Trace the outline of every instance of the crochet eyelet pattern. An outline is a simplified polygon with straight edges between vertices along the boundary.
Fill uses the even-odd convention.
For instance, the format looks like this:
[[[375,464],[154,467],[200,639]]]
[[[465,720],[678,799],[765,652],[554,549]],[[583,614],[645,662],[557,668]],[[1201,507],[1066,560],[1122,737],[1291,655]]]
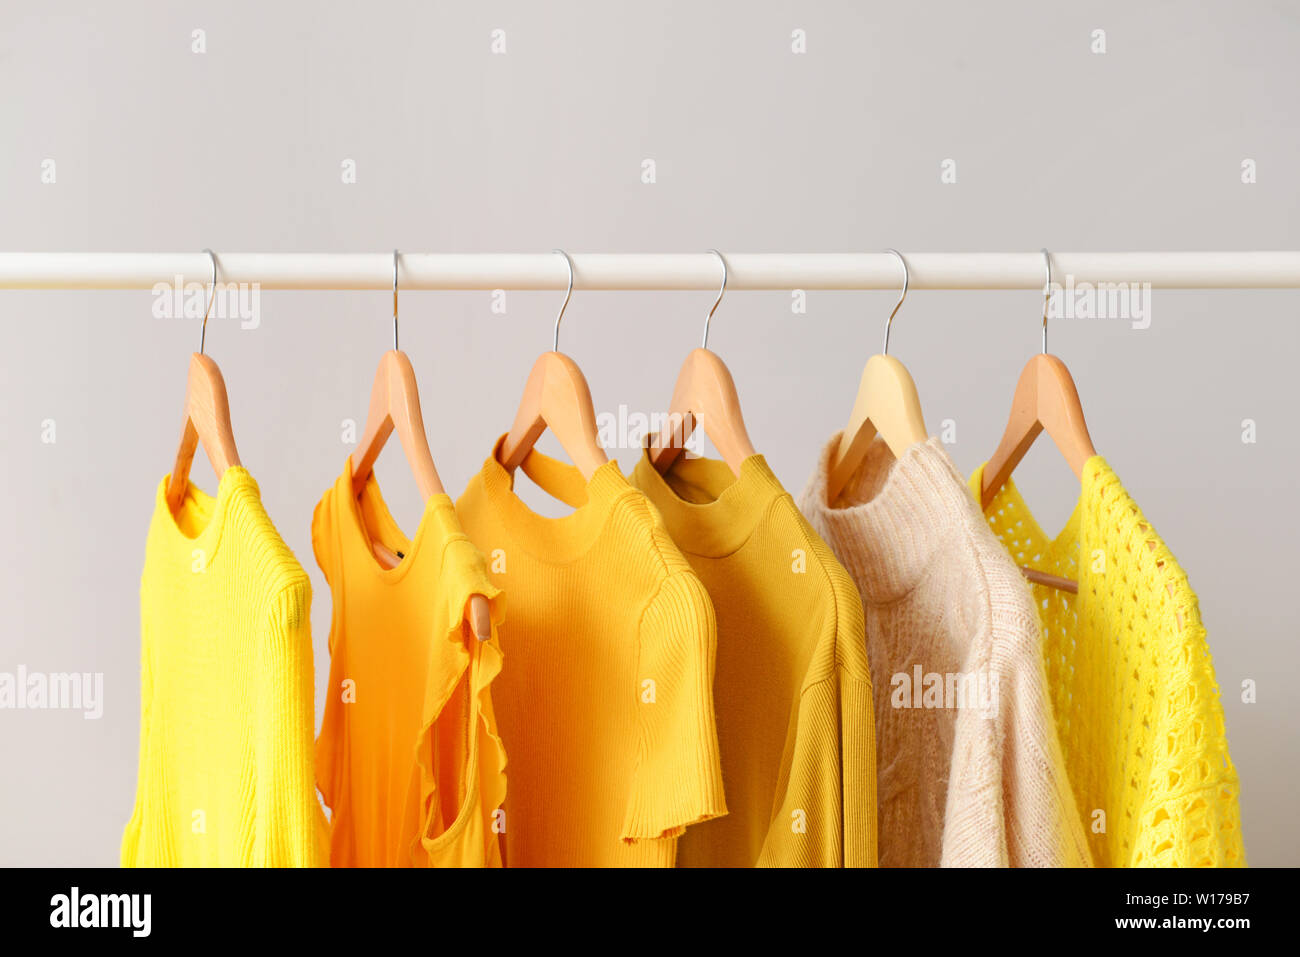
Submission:
[[[1222,708],[1198,601],[1177,561],[1099,455],[1086,464],[1079,503],[1059,537],[1048,540],[1010,479],[985,510],[991,529],[1020,565],[1079,582],[1077,596],[1042,584],[1030,586],[1040,616],[1049,692],[1065,762],[1097,866],[1245,866],[1238,804],[1239,782],[1229,755]],[[977,490],[982,469],[971,480]]]

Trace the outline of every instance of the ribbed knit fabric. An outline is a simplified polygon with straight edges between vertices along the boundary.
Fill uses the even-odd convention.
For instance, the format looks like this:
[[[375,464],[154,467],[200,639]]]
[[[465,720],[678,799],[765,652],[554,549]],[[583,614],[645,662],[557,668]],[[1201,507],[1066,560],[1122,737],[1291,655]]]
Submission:
[[[643,495],[628,484],[614,460],[602,465],[587,482],[576,469],[533,451],[521,467],[542,489],[576,509],[562,518],[546,518],[529,509],[513,491],[512,476],[497,462],[501,442],[455,506],[466,532],[484,554],[492,578],[509,596],[509,612],[500,637],[507,664],[493,688],[493,700],[510,764],[504,841],[506,866],[673,866],[677,841],[687,826],[726,813],[713,708],[716,626],[710,598]]]
[[[835,503],[827,500],[827,467],[840,439],[838,432],[824,447],[817,468],[801,499],[801,508],[856,581],[863,601],[868,656],[878,689],[875,697],[881,866],[1084,866],[1090,860],[1051,717],[1035,613],[1019,572],[987,528],[957,469],[937,438],[912,446],[897,461],[879,436],[873,441],[863,462]]]
[[[275,529],[261,504],[258,486],[244,467],[225,470],[215,500],[191,484],[175,517],[166,502],[167,477],[160,482],[148,537],[141,589],[142,648],[140,749],[136,801],[121,843],[122,866],[320,866],[326,862],[326,822],[316,797],[312,763],[314,712],[310,580]]]
[[[874,866],[876,861],[875,762],[871,682],[864,639],[861,601],[848,574],[809,525],[760,454],[744,460],[738,478],[723,461],[682,458],[662,477],[644,454],[630,477],[663,516],[667,529],[708,590],[718,618],[718,650],[714,697],[729,815],[689,829],[679,841],[678,865],[714,867],[787,866],[813,867]]]
[[[1085,464],[1080,497],[1071,518],[1056,539],[1049,541],[1009,479],[985,510],[991,528],[1019,565],[1078,581],[1078,595],[1036,584],[1032,589],[1043,628],[1043,648],[1056,723],[1076,800],[1088,826],[1094,860],[1101,866],[1244,866],[1238,803],[1239,784],[1228,751],[1222,708],[1198,603],[1181,568],[1102,457],[1096,455]],[[983,478],[983,465],[969,479],[977,495]]]
[[[372,474],[358,497],[353,494],[351,457],[339,477],[317,506],[312,525],[313,550],[332,591],[330,683],[317,751],[317,780],[326,805],[331,808],[331,866],[500,866],[502,862],[494,817],[506,795],[506,758],[493,713],[491,687],[503,665],[497,634],[503,610],[499,590],[489,581],[482,556],[462,531],[448,495],[431,495],[413,541],[394,522]],[[475,593],[492,599],[493,637],[480,642],[465,619],[465,607]],[[401,559],[394,568],[381,566],[373,553],[376,540]]]

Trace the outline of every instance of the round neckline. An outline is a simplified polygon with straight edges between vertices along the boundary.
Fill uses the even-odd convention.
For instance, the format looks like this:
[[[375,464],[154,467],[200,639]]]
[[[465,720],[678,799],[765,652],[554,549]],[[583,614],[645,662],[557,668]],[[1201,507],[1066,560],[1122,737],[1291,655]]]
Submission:
[[[644,447],[633,473],[635,483],[660,513],[675,544],[684,551],[707,557],[724,557],[737,551],[750,537],[772,502],[785,492],[760,452],[744,458],[737,475],[724,460],[680,457],[665,476],[650,463],[648,449]],[[682,496],[670,480],[671,476],[710,497],[705,501],[693,501]]]
[[[823,449],[816,500],[819,510],[828,515],[853,520],[875,520],[886,513],[894,513],[901,507],[909,507],[903,500],[911,490],[906,487],[907,467],[910,463],[927,464],[927,458],[935,449],[937,440],[931,437],[910,446],[897,458],[879,436],[873,437],[867,452],[857,470],[838,498],[848,504],[837,505],[829,500],[826,478],[829,472],[831,455],[838,449],[843,431],[835,433]],[[884,470],[884,475],[869,496],[855,501],[849,493],[856,490],[865,476],[874,474]],[[960,474],[954,473],[960,486]]]
[[[426,501],[414,537],[408,537],[391,514],[373,471],[366,479],[360,495],[353,494],[352,477],[352,456],[348,455],[337,493],[346,500],[351,533],[357,541],[364,562],[379,580],[392,584],[399,582],[407,575],[415,564],[431,524],[430,514],[442,507],[452,507],[452,501],[446,493],[437,493]],[[377,522],[392,539],[405,545],[402,558],[396,566],[388,568],[380,563],[373,546],[376,541],[383,543],[383,536],[373,535],[365,520],[360,499],[363,495],[367,499]]]
[[[581,557],[594,545],[612,514],[615,501],[633,489],[621,472],[617,460],[610,458],[586,480],[576,467],[545,455],[533,448],[519,467],[544,493],[574,508],[568,515],[548,518],[530,508],[514,490],[514,476],[500,462],[500,451],[505,438],[504,433],[496,442],[480,473],[485,496],[514,542],[539,561],[552,565],[569,563]]]
[[[1029,538],[1040,545],[1038,562],[1026,561],[1027,567],[1048,573],[1056,573],[1072,560],[1071,552],[1078,541],[1083,508],[1087,499],[1090,483],[1105,464],[1101,454],[1095,454],[1085,462],[1080,482],[1080,491],[1070,515],[1056,535],[1049,537],[1035,517],[1031,508],[1016,484],[1013,476],[1009,476],[995,494],[986,513],[996,512],[1000,501],[1012,507],[1026,527]],[[986,462],[980,468],[972,485],[972,491],[981,487]]]
[[[157,504],[162,513],[169,536],[178,545],[203,552],[205,565],[210,562],[220,543],[232,499],[237,489],[247,487],[258,495],[258,485],[244,466],[230,466],[221,475],[215,495],[210,495],[187,478],[186,491],[179,509],[196,510],[199,518],[205,518],[202,527],[194,534],[187,534],[167,501],[167,490],[170,480],[170,473],[163,478],[157,491]]]

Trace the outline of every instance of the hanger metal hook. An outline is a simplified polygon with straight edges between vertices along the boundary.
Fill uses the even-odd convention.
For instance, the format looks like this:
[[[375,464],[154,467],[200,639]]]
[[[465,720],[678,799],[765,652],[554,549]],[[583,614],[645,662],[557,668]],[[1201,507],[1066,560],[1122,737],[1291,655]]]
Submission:
[[[392,286],[393,296],[393,350],[398,352],[398,275],[399,251],[395,248],[392,255],[393,259],[393,282]]]
[[[711,320],[725,293],[728,279],[728,269],[726,261],[721,252],[716,249],[707,250],[717,257],[722,267],[722,281],[717,296],[706,317],[704,328],[701,348],[707,349],[710,325]]]
[[[553,351],[558,352],[559,334],[560,324],[571,297],[574,281],[574,272],[572,260],[568,254],[562,249],[554,249],[553,252],[563,256],[568,270],[568,282],[565,296],[555,320],[553,339]]]
[[[205,348],[206,326],[211,309],[214,304],[218,274],[217,259],[212,249],[206,247],[203,251],[209,255],[212,269],[211,291],[206,306],[201,328],[201,337],[199,354],[203,356]]]
[[[892,323],[907,295],[910,281],[910,272],[905,259],[897,249],[889,248],[887,252],[897,257],[903,268],[903,283],[900,295],[887,320],[882,351],[882,355],[888,355],[889,340]]]
[[[1046,272],[1046,277],[1044,289],[1044,298],[1042,322],[1042,354],[1047,355],[1047,335],[1049,307],[1052,291],[1052,279],[1051,258],[1048,249],[1042,247],[1041,251],[1044,257]]]

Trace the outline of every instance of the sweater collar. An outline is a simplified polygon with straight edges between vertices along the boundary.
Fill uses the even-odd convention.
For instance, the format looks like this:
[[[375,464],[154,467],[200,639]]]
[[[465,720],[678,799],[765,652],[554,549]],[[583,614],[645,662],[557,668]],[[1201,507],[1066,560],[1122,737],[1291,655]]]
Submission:
[[[338,501],[349,542],[349,552],[358,556],[380,581],[391,584],[401,581],[416,564],[416,558],[427,538],[444,542],[459,531],[452,501],[446,493],[433,494],[426,502],[415,536],[408,538],[392,515],[373,472],[366,478],[359,496],[353,494],[352,458],[350,454],[346,460],[343,472],[336,481],[334,493]],[[400,556],[400,563],[390,568],[380,563],[373,551],[376,541]]]
[[[260,494],[258,484],[245,467],[232,465],[221,474],[216,495],[210,496],[187,479],[185,496],[174,514],[168,504],[166,495],[171,475],[165,476],[159,484],[156,495],[155,512],[171,543],[187,552],[202,552],[205,562],[210,562],[219,545],[235,499],[244,492],[257,499]]]
[[[737,477],[726,462],[713,459],[680,457],[666,475],[661,475],[650,462],[648,453],[644,450],[632,474],[632,483],[643,492],[659,512],[674,543],[684,552],[707,557],[722,557],[738,550],[748,539],[774,499],[787,494],[761,454],[750,455],[742,463]]]
[[[901,598],[918,585],[935,553],[967,521],[979,519],[978,511],[951,459],[936,436],[911,446],[897,460],[879,435],[873,439],[861,464],[834,503],[827,500],[827,483],[831,457],[839,445],[841,433],[836,433],[822,449],[817,468],[803,494],[802,507],[815,526],[832,542],[835,553],[856,580],[864,601],[881,605]]]
[[[577,468],[531,449],[519,468],[542,490],[575,510],[559,518],[546,517],[532,510],[514,491],[514,476],[500,463],[500,450],[506,436],[502,435],[495,444],[479,475],[486,500],[514,541],[538,560],[551,564],[566,563],[580,557],[593,545],[613,513],[617,502],[624,494],[636,494],[613,458],[599,467],[588,481]]]

